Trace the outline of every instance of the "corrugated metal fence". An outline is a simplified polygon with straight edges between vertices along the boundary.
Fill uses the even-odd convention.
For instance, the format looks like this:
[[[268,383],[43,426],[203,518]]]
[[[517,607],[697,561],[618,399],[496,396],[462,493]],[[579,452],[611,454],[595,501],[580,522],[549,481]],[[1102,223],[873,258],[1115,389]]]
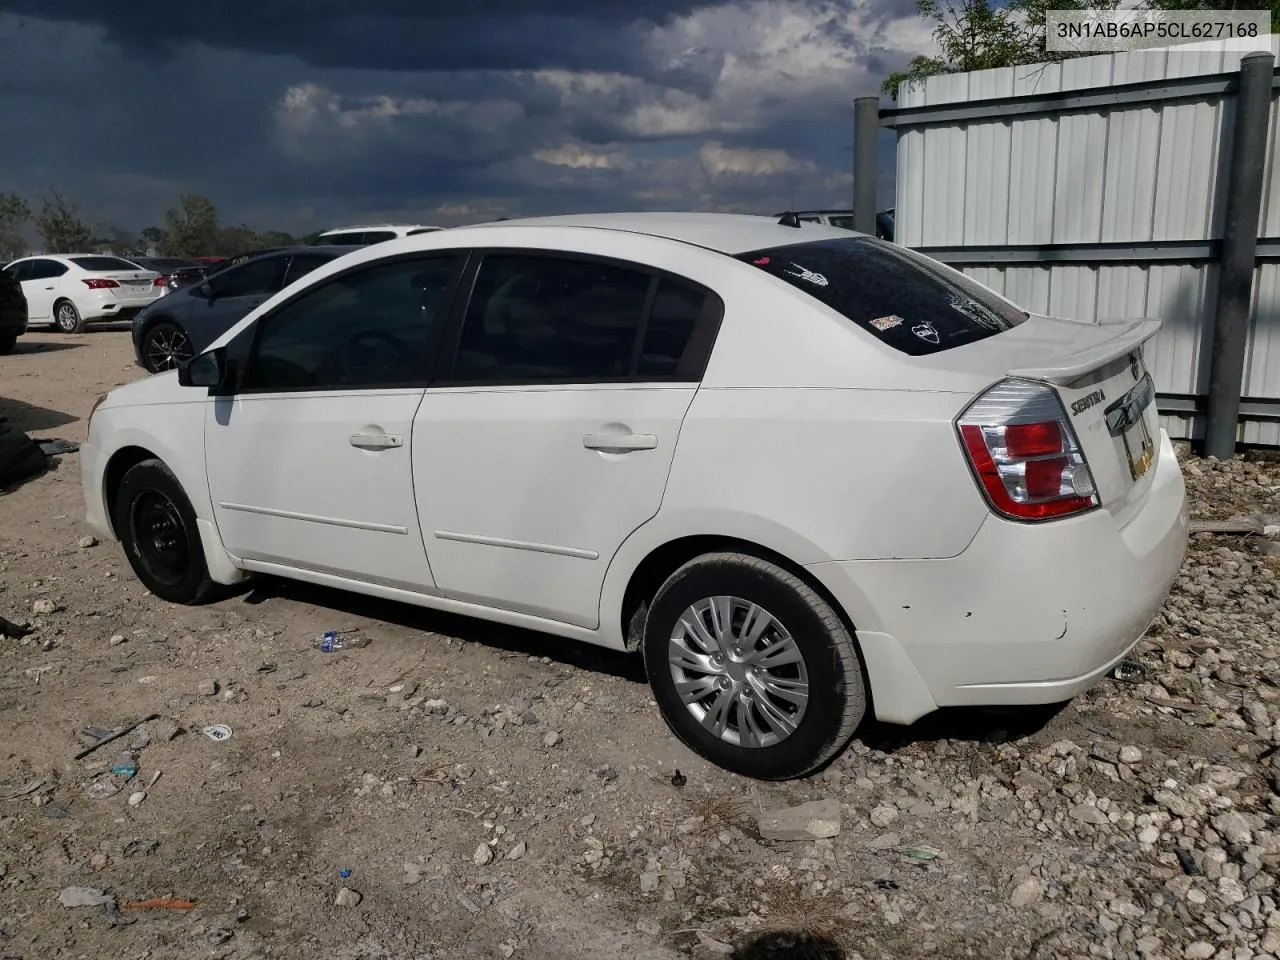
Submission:
[[[1090,320],[1129,316],[1160,317],[1166,325],[1149,351],[1149,366],[1157,380],[1164,423],[1173,437],[1201,437],[1225,204],[1235,110],[1234,85],[1242,54],[1211,43],[1088,57],[1050,64],[940,76],[901,91],[898,109],[882,112],[881,123],[897,128],[896,241],[958,267],[1033,311]],[[1274,80],[1239,439],[1250,443],[1280,444],[1280,172],[1275,161],[1280,133],[1280,74]],[[1271,37],[1271,51],[1280,59],[1280,38]]]

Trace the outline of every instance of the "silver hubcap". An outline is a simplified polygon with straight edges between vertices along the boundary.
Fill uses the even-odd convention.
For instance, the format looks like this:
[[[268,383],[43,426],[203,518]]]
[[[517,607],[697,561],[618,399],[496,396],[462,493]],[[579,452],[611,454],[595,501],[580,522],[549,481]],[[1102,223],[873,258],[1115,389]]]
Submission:
[[[738,597],[719,596],[704,599],[688,607],[673,630],[669,643],[669,668],[678,694],[692,715],[706,730],[725,742],[748,748],[772,747],[792,734],[802,720],[809,698],[808,672],[801,651],[785,627],[763,608]]]
[[[160,329],[152,332],[147,339],[147,358],[155,370],[160,371],[171,369],[190,356],[189,339],[180,329]]]
[[[66,329],[73,329],[77,323],[77,315],[74,308],[69,305],[65,304],[59,308],[58,315],[59,324]]]

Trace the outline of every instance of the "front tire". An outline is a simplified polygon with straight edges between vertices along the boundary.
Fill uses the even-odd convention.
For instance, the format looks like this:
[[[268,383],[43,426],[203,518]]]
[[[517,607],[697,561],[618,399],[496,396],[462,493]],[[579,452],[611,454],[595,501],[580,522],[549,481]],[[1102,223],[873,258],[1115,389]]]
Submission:
[[[87,323],[72,302],[64,299],[57,302],[54,306],[54,325],[56,329],[65,334],[72,334],[83,333],[87,327]]]
[[[167,320],[160,320],[148,328],[143,338],[141,352],[145,369],[154,374],[175,368],[181,363],[189,360],[194,356],[189,337],[179,326]]]
[[[175,475],[160,459],[148,459],[133,466],[123,476],[114,499],[113,520],[130,565],[138,579],[157,597],[175,604],[198,605],[215,598],[221,589],[209,576],[193,508]]]
[[[718,553],[701,556],[679,568],[660,588],[645,620],[644,649],[647,674],[662,715],[673,733],[693,751],[724,769],[759,780],[787,780],[803,777],[824,766],[847,745],[867,711],[862,666],[853,637],[831,605],[801,579],[773,563],[746,554]]]

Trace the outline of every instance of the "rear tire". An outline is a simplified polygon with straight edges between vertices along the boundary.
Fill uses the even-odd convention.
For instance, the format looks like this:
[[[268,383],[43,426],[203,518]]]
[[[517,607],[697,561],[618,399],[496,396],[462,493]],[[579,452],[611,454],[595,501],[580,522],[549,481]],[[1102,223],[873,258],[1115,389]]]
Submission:
[[[0,355],[8,355],[14,350],[18,339],[18,334],[0,336]]]
[[[194,356],[189,337],[179,326],[169,320],[159,320],[148,328],[142,339],[141,351],[144,368],[153,374],[176,368],[181,363],[189,360]]]
[[[646,670],[657,703],[670,730],[693,751],[724,769],[759,780],[787,780],[803,777],[823,767],[847,745],[868,709],[862,666],[853,637],[836,611],[803,580],[773,563],[742,553],[717,553],[700,556],[678,569],[660,588],[645,619],[644,644]]]
[[[175,475],[160,459],[148,459],[133,466],[123,476],[114,497],[113,523],[134,573],[147,589],[161,599],[180,605],[200,605],[218,597],[222,588],[210,578],[193,508]]]
[[[74,334],[83,333],[87,327],[87,323],[71,301],[63,299],[58,301],[54,304],[54,327],[59,331],[66,334]]]

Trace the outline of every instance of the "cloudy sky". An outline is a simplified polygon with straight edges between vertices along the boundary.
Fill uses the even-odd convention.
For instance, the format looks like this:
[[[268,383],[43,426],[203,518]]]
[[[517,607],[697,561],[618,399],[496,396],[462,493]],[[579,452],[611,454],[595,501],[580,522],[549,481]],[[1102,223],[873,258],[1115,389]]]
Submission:
[[[52,186],[79,205],[86,217],[135,231],[156,222],[181,192],[205,193],[218,204],[223,222],[299,232],[368,219],[451,224],[508,216],[619,209],[695,209],[769,213],[788,208],[850,205],[853,97],[877,93],[883,76],[932,44],[912,0],[467,0],[222,0],[216,3],[187,0],[0,0],[0,189],[37,199]],[[880,200],[892,203],[892,136],[882,132]]]

